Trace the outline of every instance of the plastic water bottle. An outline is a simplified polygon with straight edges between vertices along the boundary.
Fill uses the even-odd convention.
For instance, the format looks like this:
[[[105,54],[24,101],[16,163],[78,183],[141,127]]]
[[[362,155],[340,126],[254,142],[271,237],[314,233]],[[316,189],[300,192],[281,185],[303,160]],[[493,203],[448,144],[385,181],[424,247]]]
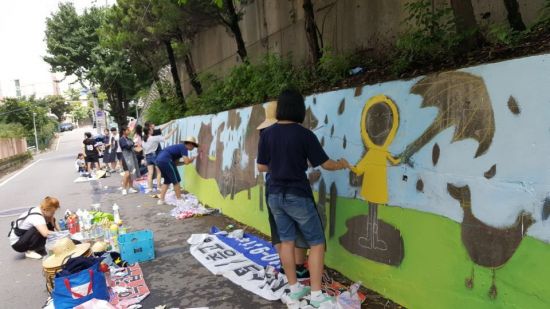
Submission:
[[[115,203],[113,206],[113,210],[114,222],[117,224],[119,224],[121,221],[119,210],[119,206]]]

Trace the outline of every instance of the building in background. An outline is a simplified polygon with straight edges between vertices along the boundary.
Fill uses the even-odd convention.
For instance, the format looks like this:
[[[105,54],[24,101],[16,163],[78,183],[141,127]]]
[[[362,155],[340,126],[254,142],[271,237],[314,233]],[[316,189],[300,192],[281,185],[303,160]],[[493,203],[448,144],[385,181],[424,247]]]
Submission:
[[[53,95],[61,95],[60,86],[61,79],[57,78],[56,74],[54,73],[51,74],[53,89]]]

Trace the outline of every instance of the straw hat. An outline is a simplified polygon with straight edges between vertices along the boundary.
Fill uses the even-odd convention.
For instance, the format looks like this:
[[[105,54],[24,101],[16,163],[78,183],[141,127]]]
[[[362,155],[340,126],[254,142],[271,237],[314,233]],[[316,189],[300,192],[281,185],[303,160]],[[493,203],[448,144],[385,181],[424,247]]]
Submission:
[[[106,242],[102,241],[95,242],[91,249],[93,253],[106,252],[108,248],[108,244]]]
[[[191,136],[187,136],[183,141],[185,143],[189,143],[194,144],[195,147],[199,147],[199,145],[195,137]]]
[[[69,258],[81,256],[83,254],[90,248],[90,244],[86,243],[75,245],[71,239],[66,237],[57,241],[54,245],[53,250],[53,254],[44,260],[42,264],[44,268],[51,268],[58,267],[64,264]]]
[[[257,128],[257,130],[261,130],[266,128],[269,127],[277,122],[276,115],[277,103],[276,101],[272,101],[268,103],[267,103],[265,107],[265,118],[264,122],[260,124]]]

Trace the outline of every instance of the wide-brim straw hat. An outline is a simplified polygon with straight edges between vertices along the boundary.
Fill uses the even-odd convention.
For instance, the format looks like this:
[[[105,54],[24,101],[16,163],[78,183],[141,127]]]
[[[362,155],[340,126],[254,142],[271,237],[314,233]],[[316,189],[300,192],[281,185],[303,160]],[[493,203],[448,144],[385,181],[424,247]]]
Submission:
[[[183,143],[190,143],[194,145],[195,147],[199,147],[199,145],[195,137],[193,136],[187,136],[183,141]]]
[[[86,243],[75,245],[73,241],[70,238],[66,237],[58,240],[54,245],[53,250],[53,254],[45,259],[42,264],[44,268],[52,268],[62,266],[70,258],[78,257],[82,255],[90,249],[90,244]]]
[[[108,248],[108,244],[106,242],[102,241],[97,241],[99,242],[95,242],[93,246],[91,248],[92,252],[95,253],[106,252]]]
[[[271,101],[265,105],[265,119],[257,128],[257,130],[261,130],[271,126],[276,123],[277,123],[276,115],[277,103],[276,101]]]

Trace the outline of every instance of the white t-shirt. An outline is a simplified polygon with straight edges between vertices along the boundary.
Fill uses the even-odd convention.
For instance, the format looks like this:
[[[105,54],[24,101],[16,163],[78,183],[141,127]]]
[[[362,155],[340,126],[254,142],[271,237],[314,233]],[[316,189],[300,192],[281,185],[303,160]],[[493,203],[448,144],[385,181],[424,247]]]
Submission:
[[[147,141],[142,144],[143,149],[145,155],[152,153],[154,153],[157,149],[160,143],[164,142],[164,137],[160,135],[156,136],[152,136],[148,137]]]
[[[117,133],[114,137],[115,140],[117,144],[117,147],[116,152],[118,153],[122,153],[122,150],[120,146],[120,135],[118,134]]]
[[[29,216],[24,220],[20,221],[18,227],[20,229],[27,230],[34,227],[41,225],[46,225],[45,219],[43,215],[38,215],[34,214]],[[10,233],[10,245],[15,244],[19,239],[19,235],[18,237],[15,233],[13,229]],[[40,207],[34,207],[31,211],[31,213],[35,213],[42,214]],[[28,210],[18,217],[18,219],[27,216]]]

